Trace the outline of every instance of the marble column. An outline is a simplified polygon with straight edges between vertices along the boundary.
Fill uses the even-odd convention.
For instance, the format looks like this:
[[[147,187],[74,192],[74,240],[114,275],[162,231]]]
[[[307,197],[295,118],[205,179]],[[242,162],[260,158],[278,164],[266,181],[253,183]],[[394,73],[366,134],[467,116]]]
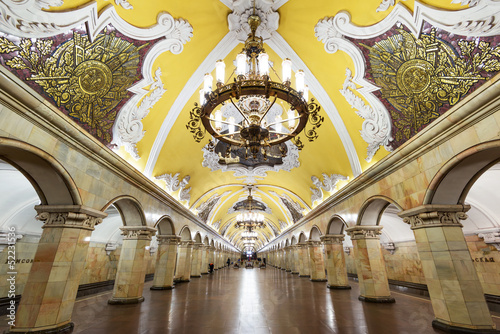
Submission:
[[[459,221],[467,218],[466,212],[471,208],[467,205],[424,205],[399,213],[399,216],[404,217],[404,221],[410,224],[415,236],[417,247],[435,316],[433,327],[455,333],[481,333],[492,332],[495,327],[485,300],[484,293],[473,262]]]
[[[293,263],[292,270],[291,274],[299,274],[299,252],[298,247],[299,246],[296,245],[292,246],[292,259]]]
[[[281,260],[280,269],[282,270],[286,270],[286,252],[284,248],[281,251]]]
[[[147,262],[145,261],[146,247],[150,245],[152,235],[156,232],[156,229],[146,226],[125,226],[120,228],[124,237],[117,268],[117,272],[112,296],[108,303],[111,304],[133,304],[143,302],[144,298],[142,295],[147,267]]]
[[[292,253],[292,248],[291,246],[287,246],[285,250],[286,257],[285,266],[286,272],[291,272],[292,270],[292,258],[293,260]]]
[[[194,242],[190,240],[181,241],[178,250],[178,259],[176,268],[176,272],[175,276],[179,277],[179,282],[190,282],[191,269],[192,253],[192,247]]]
[[[360,292],[359,300],[363,301],[381,303],[391,303],[395,302],[394,298],[391,298],[385,264],[381,249],[379,237],[381,232],[382,226],[362,226],[358,225],[345,230],[352,238],[355,261],[358,275]]]
[[[174,282],[173,284],[177,255],[177,248],[181,238],[174,235],[157,235],[158,245],[157,257],[154,276],[153,285],[149,288],[152,290],[169,290],[174,288]]]
[[[39,205],[34,207],[38,213],[37,219],[44,222],[42,235],[39,241],[32,265],[16,315],[16,326],[11,328],[9,332],[22,333],[32,332],[41,333],[70,333],[75,325],[70,321],[82,272],[84,268],[89,242],[86,238],[90,237],[95,225],[99,224],[107,214],[87,207],[76,205]]]
[[[309,261],[308,248],[306,244],[301,242],[298,246],[299,267],[299,277],[310,277],[310,270]]]
[[[203,275],[208,274],[209,255],[210,250],[210,246],[206,245],[203,245],[201,249],[202,254],[201,269],[201,274]]]
[[[344,236],[343,234],[339,235],[325,235],[320,238],[323,244],[325,251],[325,265],[327,270],[328,288],[333,289],[352,289],[348,283],[348,280],[343,246]]]
[[[193,277],[197,278],[201,277],[202,252],[203,248],[202,249],[203,245],[202,243],[194,243],[192,249],[191,273],[189,277]]]
[[[320,241],[316,241],[310,240],[312,241],[307,241],[308,252],[309,256],[310,270],[310,280],[314,282],[326,282],[325,265],[324,267],[323,251],[322,246]]]

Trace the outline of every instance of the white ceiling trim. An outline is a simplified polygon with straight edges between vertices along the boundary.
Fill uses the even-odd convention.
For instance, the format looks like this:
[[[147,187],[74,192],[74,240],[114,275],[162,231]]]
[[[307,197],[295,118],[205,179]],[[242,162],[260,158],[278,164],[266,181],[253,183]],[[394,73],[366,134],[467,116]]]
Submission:
[[[335,105],[324,88],[302,60],[285,40],[278,32],[273,32],[270,39],[265,42],[283,59],[289,57],[292,61],[292,66],[295,72],[299,69],[302,69],[305,73],[311,92],[317,99],[319,103],[324,109],[336,130],[343,144],[350,163],[352,172],[355,177],[361,174],[362,171],[358,156],[353,142],[341,117]]]
[[[194,95],[196,91],[203,81],[203,77],[205,73],[210,73],[214,70],[216,61],[220,59],[224,59],[239,43],[236,38],[236,35],[232,32],[228,32],[200,65],[187,82],[177,98],[174,102],[163,122],[158,134],[155,139],[145,167],[144,173],[147,177],[151,178],[155,166],[162,148],[168,135],[180,113],[182,112],[190,98]]]
[[[33,220],[36,214],[35,208],[34,210],[35,205],[40,204],[40,200],[37,195],[34,197],[29,199],[12,208],[7,212],[3,214],[2,213],[2,218],[0,221],[0,228],[3,228],[5,226],[19,226],[17,222],[15,220],[13,224],[8,224],[15,219],[18,214],[23,211],[28,207],[34,208],[33,209]],[[21,233],[24,231],[16,231]]]

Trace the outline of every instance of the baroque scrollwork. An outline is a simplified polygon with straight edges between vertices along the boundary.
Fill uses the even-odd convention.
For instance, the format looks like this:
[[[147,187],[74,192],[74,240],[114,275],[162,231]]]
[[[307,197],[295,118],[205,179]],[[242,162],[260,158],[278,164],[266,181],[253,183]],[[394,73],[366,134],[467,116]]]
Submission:
[[[355,111],[357,115],[364,119],[360,132],[361,136],[368,144],[366,161],[370,162],[381,145],[389,152],[393,150],[389,145],[392,139],[391,134],[391,122],[387,111],[379,105],[374,108],[363,101],[360,97],[355,94],[358,90],[353,80],[351,69],[346,68],[346,78],[340,92]]]
[[[254,1],[232,1],[233,12],[228,15],[228,24],[229,30],[235,32],[238,40],[243,43],[250,32],[250,28],[247,22],[249,16],[253,14]],[[273,1],[255,1],[255,12],[261,19],[261,23],[257,30],[257,35],[261,36],[265,40],[270,38],[272,33],[278,29],[279,23],[279,14],[273,7]]]
[[[304,211],[305,209],[297,202],[292,199],[285,192],[281,195],[273,191],[269,191],[269,193],[279,198],[281,205],[285,208],[288,215],[289,220],[293,222],[294,223],[298,222],[304,215]]]
[[[329,175],[325,173],[322,173],[323,181],[322,181],[317,177],[313,175],[311,178],[313,185],[310,189],[312,191],[311,202],[313,204],[317,201],[321,201],[323,198],[323,191],[330,192],[334,191],[336,186],[339,181],[348,180],[349,177],[338,174],[333,174]]]
[[[164,174],[156,177],[156,179],[165,181],[166,185],[166,190],[171,193],[175,192],[179,190],[179,201],[187,201],[187,205],[189,205],[190,197],[189,191],[190,193],[191,188],[187,186],[190,180],[190,176],[188,175],[184,177],[180,182],[179,177],[180,173],[173,174]]]
[[[151,109],[160,99],[166,91],[163,83],[161,79],[161,69],[157,68],[154,77],[154,81],[150,86],[145,96],[139,104],[129,108],[123,107],[115,123],[115,127],[113,139],[113,143],[119,146],[123,145],[128,153],[129,153],[136,159],[140,158],[136,145],[143,137],[145,133],[143,129],[142,119],[146,117]]]
[[[145,226],[123,226],[125,227],[120,227],[121,233],[124,237],[124,239],[139,240],[151,240],[153,235],[155,234],[156,230],[157,229]]]

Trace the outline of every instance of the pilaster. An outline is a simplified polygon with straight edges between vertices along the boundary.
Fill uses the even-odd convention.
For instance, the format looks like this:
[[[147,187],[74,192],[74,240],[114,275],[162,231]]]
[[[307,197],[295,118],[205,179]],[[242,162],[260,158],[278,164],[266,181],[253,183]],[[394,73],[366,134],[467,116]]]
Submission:
[[[176,269],[176,273],[175,275],[180,277],[178,282],[190,282],[191,269],[192,253],[192,247],[194,242],[190,240],[181,240],[178,250],[178,257]]]
[[[203,244],[201,243],[195,243],[193,244],[192,253],[191,272],[190,277],[194,277],[197,278],[201,277],[201,268]]]
[[[304,243],[299,243],[298,246],[299,267],[299,277],[310,277],[310,276],[309,255],[307,245]]]
[[[327,281],[326,279],[324,263],[323,257],[322,246],[320,241],[315,241],[311,240],[307,242],[308,252],[309,256],[310,270],[310,280],[314,282],[323,282]]]

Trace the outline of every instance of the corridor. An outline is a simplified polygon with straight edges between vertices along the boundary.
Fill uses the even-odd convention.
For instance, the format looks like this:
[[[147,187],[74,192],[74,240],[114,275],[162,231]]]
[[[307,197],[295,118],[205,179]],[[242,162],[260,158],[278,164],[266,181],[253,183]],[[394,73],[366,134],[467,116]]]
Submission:
[[[174,290],[154,291],[148,290],[153,282],[146,282],[144,293],[145,302],[133,305],[108,305],[107,300],[111,297],[112,291],[78,299],[74,309],[72,319],[75,324],[75,333],[88,334],[139,333],[143,334],[164,333],[187,333],[191,334],[214,333],[284,333],[288,334],[299,333],[315,334],[324,333],[416,334],[421,333],[442,333],[430,327],[433,316],[430,301],[424,297],[417,297],[392,291],[396,304],[382,304],[364,303],[357,300],[359,293],[357,282],[349,280],[352,290],[328,290],[325,283],[314,283],[309,280],[272,267],[266,269],[241,269],[223,268],[210,275],[191,279],[190,283],[177,284]],[[500,314],[492,313],[496,326],[500,326]],[[0,331],[6,330],[6,319],[2,317]]]

